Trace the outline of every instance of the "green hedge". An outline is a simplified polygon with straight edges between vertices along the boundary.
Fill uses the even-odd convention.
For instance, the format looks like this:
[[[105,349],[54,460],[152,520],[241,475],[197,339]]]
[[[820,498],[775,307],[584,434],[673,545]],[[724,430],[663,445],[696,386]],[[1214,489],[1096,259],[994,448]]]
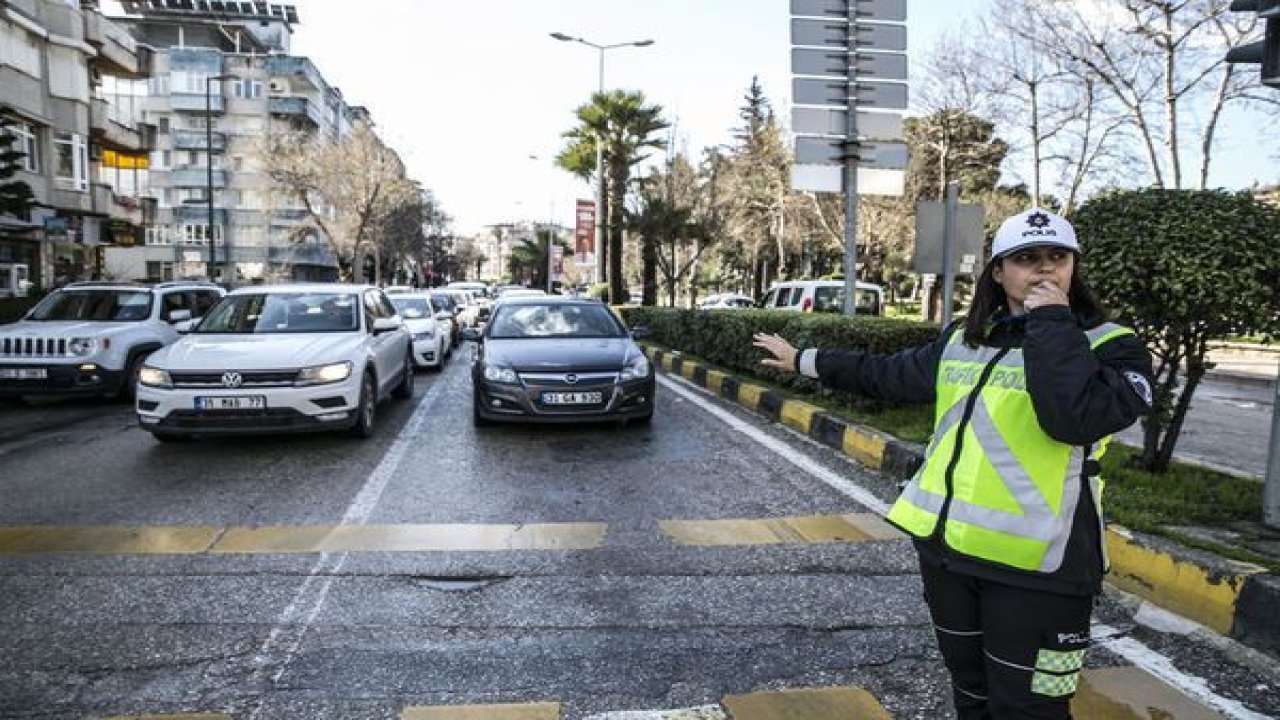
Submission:
[[[927,343],[938,336],[939,330],[936,326],[919,322],[870,316],[850,318],[835,314],[814,314],[772,310],[702,310],[625,306],[618,308],[629,326],[643,325],[650,330],[650,341],[707,361],[732,372],[755,376],[775,386],[803,392],[815,392],[816,382],[795,374],[778,372],[759,365],[764,353],[752,345],[752,337],[756,332],[777,333],[799,348],[853,349],[878,354],[890,353]],[[839,399],[859,407],[880,405],[864,398],[835,394]]]

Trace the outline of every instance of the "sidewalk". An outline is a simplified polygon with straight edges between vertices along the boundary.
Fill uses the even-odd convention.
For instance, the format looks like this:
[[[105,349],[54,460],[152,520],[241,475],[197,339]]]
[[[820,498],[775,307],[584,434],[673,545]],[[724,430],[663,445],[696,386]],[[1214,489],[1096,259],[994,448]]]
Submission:
[[[1280,577],[1259,566],[1235,561],[1164,539],[1113,525],[1107,529],[1106,545],[1111,564],[1108,583],[1257,649],[1280,656]],[[855,424],[811,404],[789,398],[775,389],[685,360],[679,353],[650,346],[645,349],[656,366],[671,374],[678,375],[724,399],[730,400],[810,437],[895,480],[906,481],[923,461],[923,445],[905,441],[875,429]],[[1200,528],[1178,528],[1184,534],[1211,533],[1213,542],[1246,545],[1251,551],[1280,562],[1280,534],[1258,526],[1225,531]]]
[[[1212,377],[1253,384],[1265,385],[1275,383],[1280,371],[1280,345],[1261,345],[1223,342],[1213,344],[1208,354],[1208,360],[1216,365],[1207,374]]]

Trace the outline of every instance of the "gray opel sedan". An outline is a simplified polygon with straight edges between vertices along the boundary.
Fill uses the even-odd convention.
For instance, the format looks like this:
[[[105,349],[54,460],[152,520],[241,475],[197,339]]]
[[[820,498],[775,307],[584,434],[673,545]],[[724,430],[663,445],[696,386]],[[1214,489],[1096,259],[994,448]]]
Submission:
[[[477,427],[494,421],[573,422],[604,420],[646,423],[653,418],[655,379],[652,366],[633,338],[646,336],[643,328],[627,329],[608,307],[598,301],[554,296],[514,297],[499,301],[483,331],[466,330],[463,337],[477,343],[472,370],[474,396],[473,417]]]

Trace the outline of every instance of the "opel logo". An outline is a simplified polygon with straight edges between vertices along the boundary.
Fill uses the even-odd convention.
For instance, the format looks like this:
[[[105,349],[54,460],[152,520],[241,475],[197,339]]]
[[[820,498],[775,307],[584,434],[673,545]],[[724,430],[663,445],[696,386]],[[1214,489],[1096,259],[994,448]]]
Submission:
[[[567,384],[576,384],[578,381],[578,377],[576,374],[570,373],[565,375],[564,379]]]
[[[222,375],[221,381],[225,388],[237,388],[241,386],[243,379],[240,373],[236,372],[227,372]]]

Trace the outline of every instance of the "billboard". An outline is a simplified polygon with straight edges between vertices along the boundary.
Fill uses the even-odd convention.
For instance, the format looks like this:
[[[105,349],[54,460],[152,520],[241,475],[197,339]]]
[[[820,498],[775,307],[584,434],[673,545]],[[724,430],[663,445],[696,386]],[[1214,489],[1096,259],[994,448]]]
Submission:
[[[574,243],[574,250],[577,264],[586,264],[590,262],[594,252],[594,243],[596,219],[596,203],[592,200],[578,199],[576,203]]]

